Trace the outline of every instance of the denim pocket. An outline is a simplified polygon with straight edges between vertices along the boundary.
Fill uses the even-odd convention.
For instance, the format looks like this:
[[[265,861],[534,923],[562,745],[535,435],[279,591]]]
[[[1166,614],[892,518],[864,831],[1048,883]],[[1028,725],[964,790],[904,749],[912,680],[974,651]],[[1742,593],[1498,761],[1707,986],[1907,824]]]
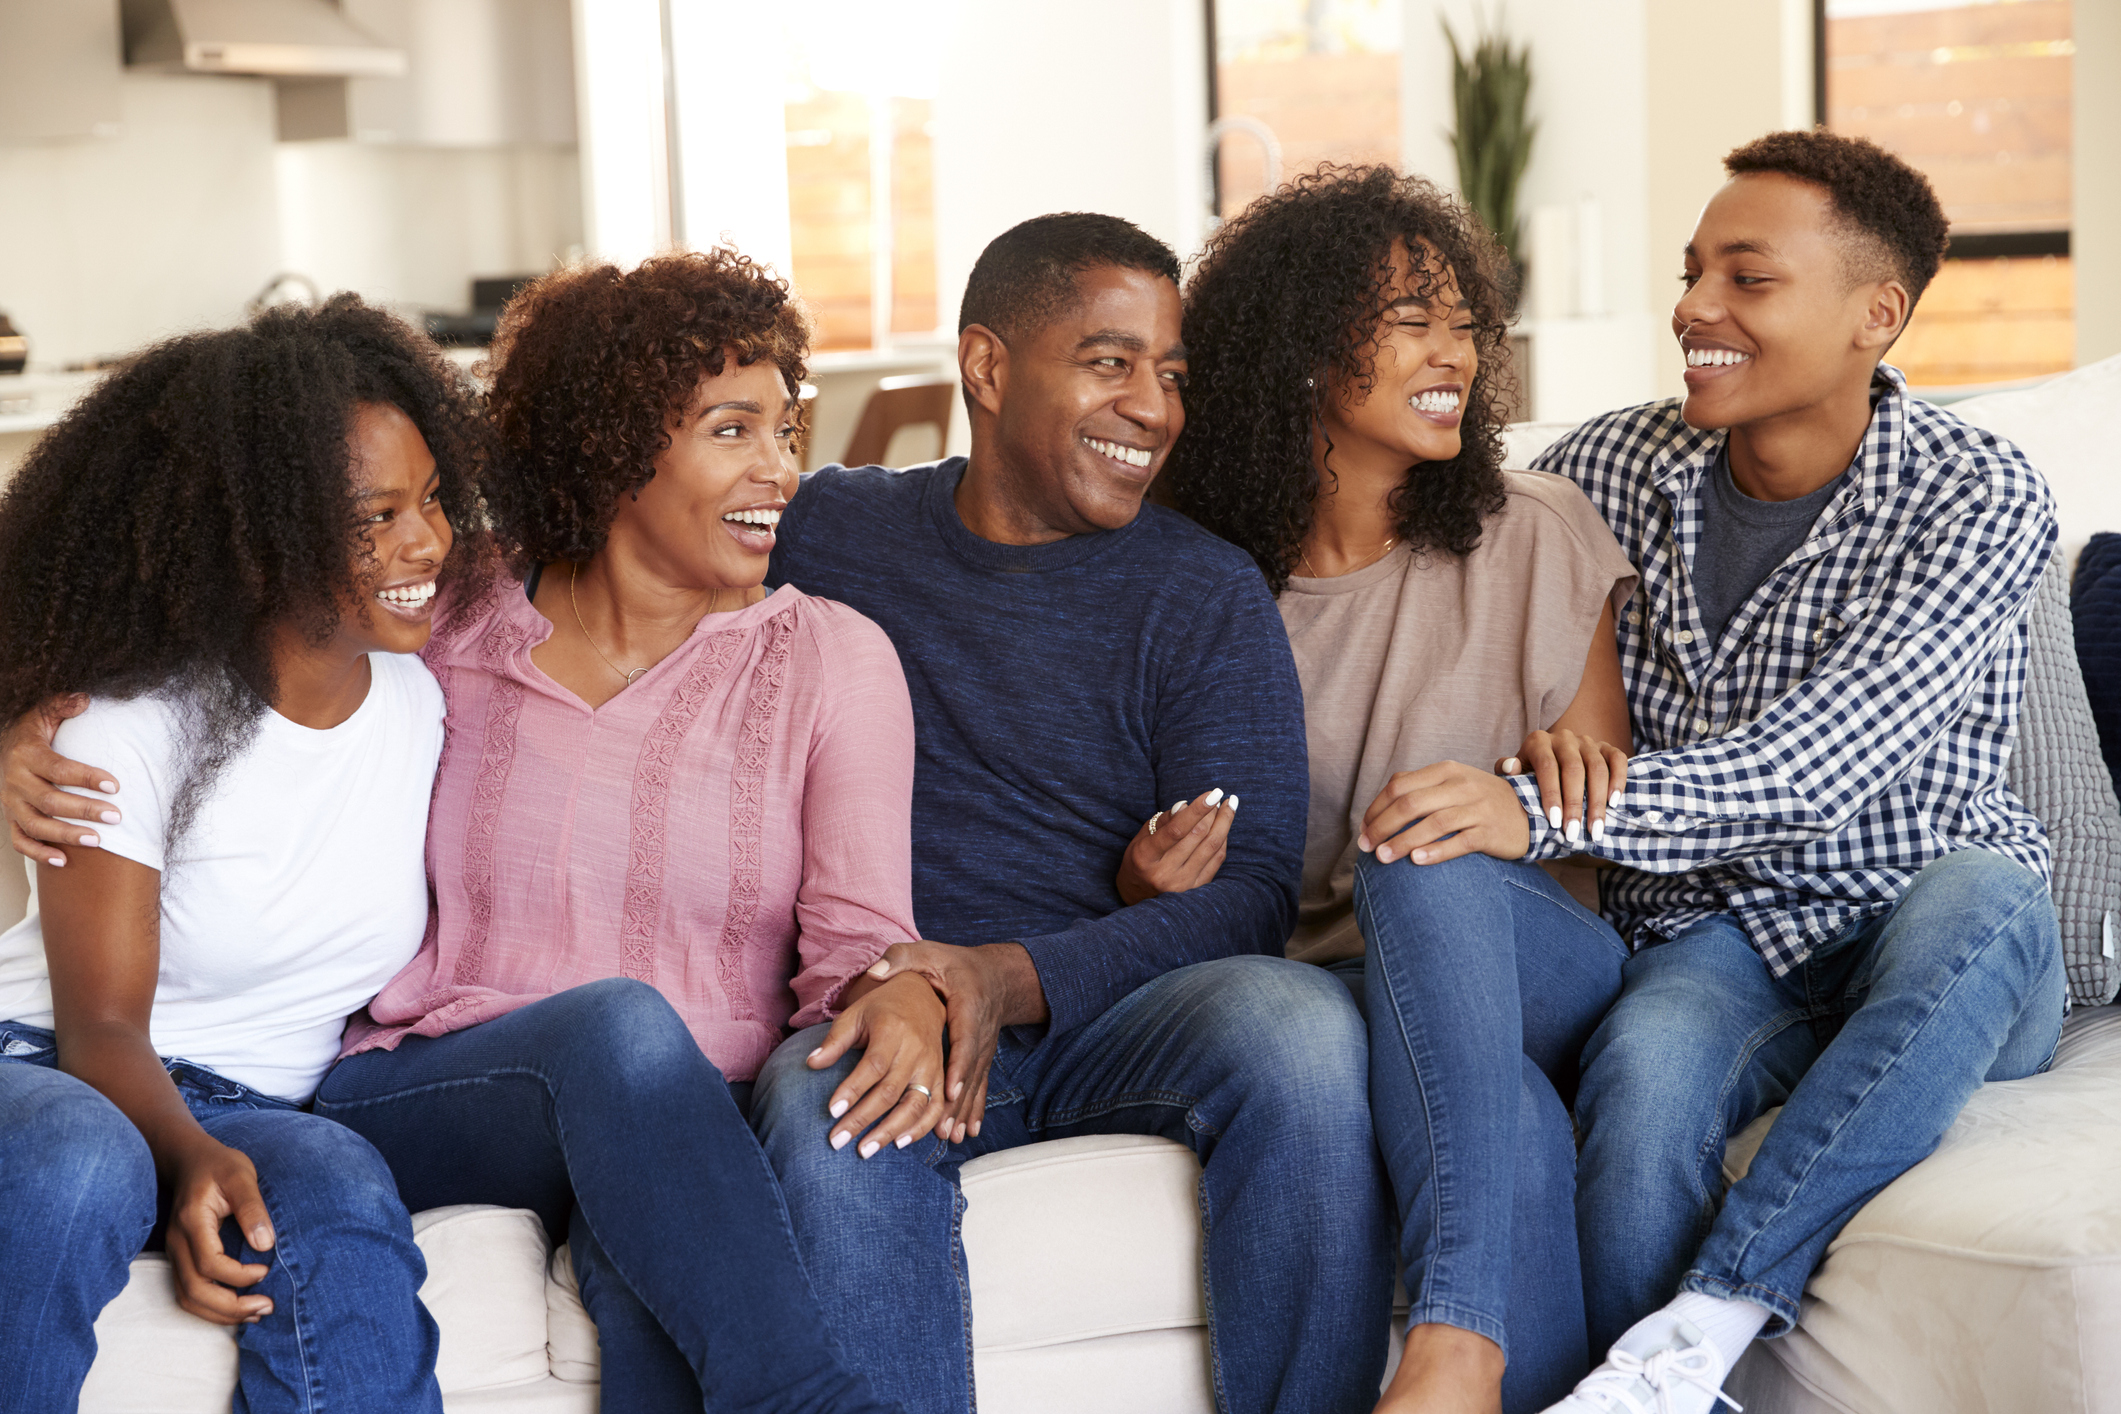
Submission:
[[[39,1028],[9,1022],[0,1024],[0,1061],[13,1061],[31,1063],[56,1063],[56,1038],[52,1033]]]

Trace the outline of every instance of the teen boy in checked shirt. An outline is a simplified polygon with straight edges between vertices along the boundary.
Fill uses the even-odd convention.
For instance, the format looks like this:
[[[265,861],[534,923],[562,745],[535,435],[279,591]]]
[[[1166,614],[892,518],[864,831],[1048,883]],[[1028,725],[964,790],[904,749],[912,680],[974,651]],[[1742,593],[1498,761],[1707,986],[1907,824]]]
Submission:
[[[1924,178],[1874,145],[1821,132],[1780,132],[1736,150],[1689,243],[1674,329],[1687,355],[1687,397],[1596,418],[1539,461],[1581,484],[1643,576],[1618,633],[1639,753],[1597,839],[1577,844],[1546,824],[1532,777],[1516,777],[1538,859],[1587,848],[1624,867],[1607,875],[1604,910],[1635,946],[1622,995],[1586,1049],[1580,1096],[1579,1228],[1593,1348],[1613,1351],[1557,1410],[1698,1413],[1720,1403],[1723,1377],[1755,1334],[1788,1331],[1806,1281],[1845,1222],[1887,1183],[1931,1153],[1976,1086],[2044,1070],[2059,1038],[2065,990],[2044,831],[2004,784],[2024,683],[2026,610],[2056,540],[2050,492],[2017,448],[1907,395],[1901,373],[1880,363],[1940,262],[1948,223]],[[1776,1104],[1784,1109],[1744,1178],[1722,1193],[1723,1142]]]

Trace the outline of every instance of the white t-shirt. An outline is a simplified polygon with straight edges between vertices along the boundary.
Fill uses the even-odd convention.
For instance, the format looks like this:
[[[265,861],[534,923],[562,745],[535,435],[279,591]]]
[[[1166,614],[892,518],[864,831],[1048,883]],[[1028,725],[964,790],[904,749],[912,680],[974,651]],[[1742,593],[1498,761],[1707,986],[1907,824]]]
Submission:
[[[371,654],[371,689],[352,717],[328,730],[306,728],[268,710],[249,745],[217,775],[162,882],[159,969],[149,1032],[158,1055],[188,1060],[265,1094],[306,1102],[339,1051],[345,1018],[363,1005],[414,956],[425,932],[428,909],[424,857],[427,812],[443,737],[444,700],[432,676],[417,657]],[[108,770],[119,783],[120,824],[92,823],[105,850],[163,871],[165,825],[185,768],[177,715],[166,700],[152,696],[126,700],[98,699],[58,730],[59,753]],[[48,1028],[54,1024],[40,915],[34,904],[28,917],[0,937],[0,1018]]]

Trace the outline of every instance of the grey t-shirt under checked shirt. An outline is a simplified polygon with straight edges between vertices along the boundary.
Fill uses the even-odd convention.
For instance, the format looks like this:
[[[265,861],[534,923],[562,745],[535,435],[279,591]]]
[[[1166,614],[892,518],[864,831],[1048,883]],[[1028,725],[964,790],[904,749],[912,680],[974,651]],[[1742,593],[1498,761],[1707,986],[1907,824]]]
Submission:
[[[1801,499],[1777,502],[1755,500],[1735,487],[1726,445],[1709,474],[1702,498],[1702,525],[1692,568],[1692,579],[1703,622],[1712,640],[1720,640],[1727,623],[1761,583],[1808,539],[1813,523],[1841,486],[1847,473]]]

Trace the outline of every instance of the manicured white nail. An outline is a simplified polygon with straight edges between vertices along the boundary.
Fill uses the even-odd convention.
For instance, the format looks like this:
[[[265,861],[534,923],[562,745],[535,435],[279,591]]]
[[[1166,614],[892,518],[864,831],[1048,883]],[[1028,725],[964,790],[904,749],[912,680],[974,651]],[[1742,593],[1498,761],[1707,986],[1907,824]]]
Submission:
[[[119,823],[121,818],[117,812],[113,811],[105,811],[100,813],[99,818],[103,823],[112,824]]]
[[[1581,843],[1583,838],[1583,829],[1580,821],[1572,820],[1567,823],[1565,831],[1565,837],[1570,843],[1575,844]]]
[[[829,1111],[830,1117],[837,1119],[847,1112],[850,1103],[844,1099],[834,1101]]]
[[[1609,809],[1618,809],[1622,800],[1623,792],[1619,791],[1615,791],[1609,797]]]
[[[47,859],[46,863],[52,867],[61,868],[65,867],[65,861],[63,857],[59,856],[52,856]]]
[[[98,788],[106,793],[115,794],[118,790],[118,786],[116,782],[108,780],[98,782]]]
[[[872,1139],[865,1142],[858,1151],[861,1158],[866,1159],[873,1157],[879,1151],[880,1145],[878,1141]]]
[[[1547,816],[1551,827],[1558,830],[1562,825],[1562,809],[1557,805],[1548,808]]]
[[[92,833],[84,833],[79,838],[79,843],[84,846],[94,847],[99,844],[99,837]]]
[[[1521,772],[1522,768],[1519,758],[1513,757],[1506,759],[1503,764],[1503,769],[1505,774],[1513,775]]]
[[[895,1141],[895,1147],[902,1150],[913,1142],[914,1136],[910,1132],[899,1136]]]
[[[1593,822],[1591,829],[1591,837],[1594,842],[1602,841],[1605,831],[1605,821],[1601,818]]]
[[[1173,804],[1169,809],[1168,813],[1174,814],[1184,809],[1188,803],[1186,800],[1182,799]]]
[[[851,1133],[844,1131],[838,1131],[831,1136],[830,1143],[832,1148],[836,1151],[844,1148],[852,1137]]]
[[[1224,796],[1222,788],[1214,788],[1202,799],[1205,805],[1212,808],[1221,802]]]
[[[1224,803],[1229,810],[1234,814],[1238,808],[1239,804],[1239,797],[1232,794]]]

